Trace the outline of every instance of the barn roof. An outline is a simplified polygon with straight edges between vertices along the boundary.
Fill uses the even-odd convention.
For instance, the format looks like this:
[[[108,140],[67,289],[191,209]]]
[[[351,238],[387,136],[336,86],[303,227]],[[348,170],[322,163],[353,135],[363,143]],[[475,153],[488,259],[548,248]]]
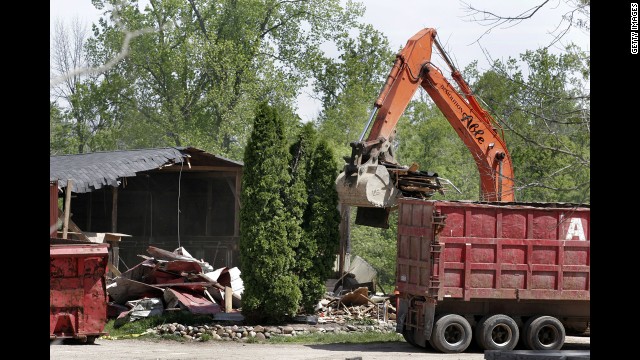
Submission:
[[[138,172],[153,170],[166,166],[182,163],[186,157],[191,158],[190,163],[198,162],[205,165],[219,166],[242,167],[243,163],[208,153],[202,150],[191,147],[168,147],[162,148],[127,150],[66,155],[50,156],[50,181],[57,180],[60,188],[66,187],[67,178],[73,180],[73,192],[80,193],[90,192],[105,186],[119,186],[118,178],[131,177],[136,176]]]

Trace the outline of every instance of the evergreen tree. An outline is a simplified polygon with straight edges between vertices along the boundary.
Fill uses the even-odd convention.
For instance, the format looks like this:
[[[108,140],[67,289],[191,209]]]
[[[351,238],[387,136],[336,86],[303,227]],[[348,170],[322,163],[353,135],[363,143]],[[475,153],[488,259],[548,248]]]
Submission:
[[[290,198],[288,189],[291,179],[288,169],[289,157],[283,132],[283,124],[274,108],[263,102],[258,107],[251,136],[245,149],[241,199],[240,224],[241,235],[240,244],[240,257],[245,289],[243,295],[243,313],[249,321],[281,322],[296,314],[301,296],[297,276],[293,273],[295,240],[290,233],[296,226],[295,220],[285,206],[285,202]]]
[[[338,207],[338,195],[335,189],[335,182],[338,172],[333,152],[325,140],[319,141],[313,154],[307,184],[307,189],[309,193],[309,200],[304,225],[306,238],[301,242],[298,253],[299,261],[305,259],[308,269],[301,274],[302,305],[306,311],[310,312],[319,299],[324,295],[326,279],[331,275],[335,256],[338,250],[340,234],[339,235],[340,214]]]
[[[298,232],[301,236],[301,240],[295,249],[296,255],[295,273],[299,276],[299,284],[302,296],[300,305],[306,310],[312,309],[318,299],[314,298],[316,292],[310,291],[315,283],[312,279],[313,258],[317,253],[317,245],[309,232],[309,225],[311,214],[309,203],[309,190],[308,185],[311,181],[310,174],[315,143],[316,132],[312,123],[306,123],[300,130],[297,141],[291,146],[290,151],[292,156],[290,169],[292,176],[292,182],[290,187],[291,199],[289,203],[291,213],[299,223]]]

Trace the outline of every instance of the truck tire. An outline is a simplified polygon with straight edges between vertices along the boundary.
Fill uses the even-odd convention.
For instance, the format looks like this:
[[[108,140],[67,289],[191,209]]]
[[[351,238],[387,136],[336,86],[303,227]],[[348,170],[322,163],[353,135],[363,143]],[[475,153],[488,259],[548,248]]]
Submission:
[[[485,350],[513,350],[517,345],[519,338],[519,330],[516,322],[509,316],[502,314],[498,314],[494,315],[487,315],[478,322],[475,333],[476,341],[481,348]]]
[[[435,322],[429,343],[435,349],[444,353],[460,353],[467,349],[471,342],[472,338],[472,330],[470,324],[464,317],[454,314],[446,314],[438,317]]]
[[[526,348],[532,350],[559,350],[563,346],[565,339],[565,331],[564,327],[560,321],[554,317],[550,316],[535,316],[526,321],[523,327],[523,342]]]

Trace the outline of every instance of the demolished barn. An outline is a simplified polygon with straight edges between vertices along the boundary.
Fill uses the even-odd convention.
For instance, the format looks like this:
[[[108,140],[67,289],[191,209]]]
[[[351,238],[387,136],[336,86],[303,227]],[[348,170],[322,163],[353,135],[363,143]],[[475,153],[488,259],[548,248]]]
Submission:
[[[54,156],[50,156],[50,180],[57,180],[59,188],[66,191],[67,180],[72,180],[72,191],[73,195],[71,223],[86,232],[109,232],[132,235],[119,242],[119,270],[123,271],[137,263],[137,254],[144,253],[149,245],[171,249],[181,246],[189,248],[195,258],[208,258],[213,268],[239,265],[238,241],[239,237],[239,197],[243,164],[191,147],[168,147],[163,148],[130,150]]]

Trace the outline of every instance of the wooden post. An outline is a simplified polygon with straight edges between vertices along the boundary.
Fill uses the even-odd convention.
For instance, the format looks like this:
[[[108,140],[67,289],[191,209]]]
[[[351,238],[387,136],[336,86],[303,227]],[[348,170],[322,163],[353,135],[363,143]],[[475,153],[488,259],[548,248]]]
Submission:
[[[225,287],[225,294],[224,298],[225,306],[225,311],[226,313],[230,313],[232,310],[232,303],[233,289],[230,287]]]
[[[111,225],[111,232],[117,232],[117,206],[118,192],[118,188],[119,187],[116,186],[112,187],[112,204]]]
[[[67,239],[69,223],[70,211],[70,205],[72,188],[73,180],[69,179],[68,178],[67,182],[65,198],[64,213],[63,229],[63,233],[62,237],[63,239]]]
[[[240,218],[239,213],[241,206],[240,198],[241,192],[242,171],[237,171],[235,179],[235,191],[234,195],[235,199],[234,220],[234,237],[239,237]]]

